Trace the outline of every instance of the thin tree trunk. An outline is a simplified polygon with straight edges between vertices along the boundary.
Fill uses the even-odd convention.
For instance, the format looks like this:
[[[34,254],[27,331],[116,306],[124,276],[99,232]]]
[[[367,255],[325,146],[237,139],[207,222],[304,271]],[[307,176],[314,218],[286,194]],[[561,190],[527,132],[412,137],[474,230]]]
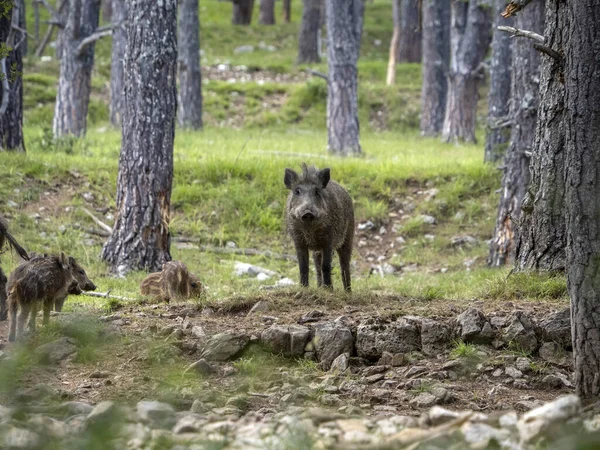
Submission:
[[[233,4],[232,17],[232,24],[237,25],[247,25],[251,24],[253,8],[254,4],[254,0],[232,0]]]
[[[291,0],[283,0],[283,19],[285,23],[290,23],[291,21]]]
[[[505,153],[511,130],[507,124],[511,94],[511,80],[512,38],[508,33],[496,29],[499,25],[512,26],[513,22],[512,18],[504,19],[501,15],[506,6],[506,0],[494,0],[494,19],[493,36],[491,48],[490,88],[488,98],[488,124],[484,154],[484,161],[490,163],[496,163],[502,159]],[[531,42],[522,44],[531,47]]]
[[[530,40],[519,38],[513,43],[512,56],[512,70],[511,85],[512,97],[509,115],[513,124],[511,128],[510,143],[504,159],[502,186],[494,236],[490,245],[489,265],[497,267],[513,263],[515,255],[515,234],[521,212],[521,206],[529,185],[530,179],[529,163],[535,134],[537,114],[539,102],[540,54],[534,48]],[[544,0],[534,0],[516,18],[516,27],[541,34],[544,28]]]
[[[111,60],[110,102],[109,111],[110,121],[113,126],[120,126],[122,121],[123,101],[124,94],[123,92],[124,80],[123,63],[127,38],[127,29],[124,22],[127,17],[127,5],[125,0],[105,0],[112,2],[111,10],[114,23],[121,23],[121,25],[116,27],[113,31],[112,35]]]
[[[565,252],[566,242],[564,184],[565,162],[564,97],[564,77],[562,65],[550,57],[543,55],[540,70],[541,75],[539,93],[540,97],[535,136],[530,165],[531,180],[523,201],[516,242],[515,269],[522,271],[532,270],[547,271],[562,271],[565,267]],[[546,2],[545,36],[548,46],[562,54],[566,42],[567,10],[565,3],[552,0]]]
[[[275,0],[260,0],[259,8],[260,12],[259,17],[259,24],[266,25],[275,25],[275,15],[274,11],[275,7]]]
[[[102,17],[105,22],[114,21],[113,16],[114,0],[102,0]]]
[[[441,131],[443,126],[448,87],[447,79],[450,59],[450,0],[422,0],[422,21],[423,25],[422,38],[422,72],[423,80],[421,96],[421,117],[420,128],[422,136],[437,136]]]
[[[178,118],[179,126],[195,129],[202,128],[202,90],[200,58],[198,0],[182,0],[179,7],[178,66],[179,77]]]
[[[400,16],[401,0],[392,0],[392,11],[394,27],[390,46],[386,81],[386,85],[390,86],[395,84],[396,66],[401,34],[401,23]]]
[[[445,142],[476,142],[475,133],[479,82],[482,77],[481,64],[489,46],[491,35],[490,12],[488,7],[480,0],[470,0],[469,2],[463,1],[452,1],[451,48],[451,61],[449,77],[449,88],[442,136]]]
[[[565,50],[566,134],[566,197],[567,262],[568,288],[571,300],[575,380],[578,395],[584,398],[592,398],[600,395],[600,318],[598,314],[600,291],[600,205],[597,201],[600,197],[600,112],[600,13],[600,0],[578,0],[567,2],[568,15],[570,22],[568,39]]]
[[[118,176],[115,226],[102,251],[102,258],[109,263],[112,271],[121,275],[132,269],[158,271],[166,261],[170,261],[170,201],[173,173],[173,147],[175,132],[176,108],[177,44],[177,0],[130,0],[128,9],[127,42],[124,65],[125,73],[125,101],[123,113],[123,134]]]
[[[362,0],[327,0],[327,22],[329,79],[328,88],[327,111],[328,148],[331,153],[343,155],[357,155],[361,153],[359,138],[358,99],[357,89],[358,79],[357,63],[359,54],[364,8]]]
[[[297,64],[312,63],[316,63],[320,62],[319,49],[319,41],[318,36],[321,25],[322,0],[304,0],[303,5],[303,10],[302,19],[298,43],[298,53]]]
[[[400,16],[400,38],[397,57],[397,62],[421,62],[421,29],[419,7],[420,0],[402,0]],[[395,4],[401,0],[394,0]],[[397,23],[395,18],[395,23]]]
[[[100,0],[71,0],[67,9],[67,15],[65,27],[59,31],[57,52],[60,58],[60,73],[56,99],[53,126],[53,131],[56,138],[67,135],[83,136],[86,131],[87,116],[91,86],[91,78],[94,61],[94,54],[95,42],[80,48],[83,40],[93,34],[98,27],[100,10]]]
[[[13,49],[6,58],[0,60],[2,71],[0,86],[0,151],[11,151],[24,152],[25,148],[23,136],[23,86],[22,81],[23,61],[23,46],[26,41],[24,34],[11,28],[11,23],[18,25],[21,29],[25,29],[24,0],[17,0],[7,16],[0,16],[0,41]]]

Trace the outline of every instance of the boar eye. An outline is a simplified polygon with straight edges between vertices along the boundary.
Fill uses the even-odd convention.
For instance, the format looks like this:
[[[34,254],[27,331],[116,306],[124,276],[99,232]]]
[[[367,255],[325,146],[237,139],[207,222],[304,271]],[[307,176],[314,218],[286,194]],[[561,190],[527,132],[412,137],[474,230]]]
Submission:
[[[198,285],[194,282],[192,282],[191,285],[192,288],[194,288]]]
[[[80,271],[79,269],[79,273],[83,275],[85,274],[85,272],[82,268]]]
[[[300,195],[301,192],[299,188],[296,188],[294,192],[296,196],[297,195]]]

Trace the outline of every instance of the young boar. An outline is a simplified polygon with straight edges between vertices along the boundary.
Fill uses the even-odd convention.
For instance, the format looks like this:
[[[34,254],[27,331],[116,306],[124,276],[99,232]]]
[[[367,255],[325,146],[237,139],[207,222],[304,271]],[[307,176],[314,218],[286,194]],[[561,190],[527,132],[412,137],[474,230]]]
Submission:
[[[29,257],[27,253],[18,243],[8,231],[8,227],[4,219],[0,217],[0,252],[7,241],[15,250],[23,260],[29,260]],[[0,321],[7,320],[7,306],[6,287],[7,279],[0,266]]]
[[[164,264],[161,272],[149,274],[142,282],[140,286],[141,294],[145,296],[151,296],[162,300],[168,302],[174,299],[186,299],[199,296],[203,290],[203,285],[195,275],[190,273],[186,266],[182,262],[176,261],[171,261]]]
[[[35,321],[40,302],[43,306],[43,322],[45,326],[49,321],[50,312],[54,304],[58,300],[66,298],[68,294],[82,294],[78,282],[74,275],[77,265],[73,257],[68,257],[62,252],[60,256],[37,256],[31,260],[17,267],[9,276],[7,287],[9,315],[10,322],[9,329],[9,341],[13,341],[22,336],[26,320],[29,318],[29,330],[35,331]]]
[[[321,170],[303,163],[301,175],[290,169],[285,169],[284,184],[290,191],[286,207],[286,219],[287,229],[293,240],[298,258],[301,286],[308,286],[309,274],[309,250],[313,250],[313,257],[316,270],[318,286],[332,288],[331,267],[333,251],[337,251],[340,263],[343,286],[346,291],[351,291],[350,264],[353,246],[354,224],[353,202],[347,191],[334,181],[330,180],[330,168]]]

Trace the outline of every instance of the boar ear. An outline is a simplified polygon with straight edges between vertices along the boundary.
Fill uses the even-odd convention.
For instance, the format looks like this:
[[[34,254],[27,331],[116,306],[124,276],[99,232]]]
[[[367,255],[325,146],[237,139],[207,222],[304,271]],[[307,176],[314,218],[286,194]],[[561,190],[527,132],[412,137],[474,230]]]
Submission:
[[[69,256],[68,259],[69,264],[73,266],[76,264],[75,258],[73,256]]]
[[[284,182],[285,186],[289,189],[293,189],[291,188],[296,184],[297,184],[299,178],[297,173],[293,170],[288,168],[285,169]]]
[[[323,189],[327,186],[330,180],[330,168],[326,168],[321,170],[320,170],[317,175]]]
[[[59,261],[62,267],[66,269],[67,267],[68,269],[68,259],[64,252],[61,252],[59,259]]]

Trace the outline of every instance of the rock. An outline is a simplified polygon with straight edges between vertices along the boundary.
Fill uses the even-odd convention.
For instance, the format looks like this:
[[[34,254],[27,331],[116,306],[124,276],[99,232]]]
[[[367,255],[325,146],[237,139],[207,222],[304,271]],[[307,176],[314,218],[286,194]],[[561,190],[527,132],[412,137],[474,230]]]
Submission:
[[[437,400],[436,404],[437,403],[445,403],[449,401],[450,401],[451,397],[452,397],[449,391],[445,388],[441,386],[436,386],[431,389],[431,394],[435,396]]]
[[[404,365],[408,362],[405,354],[401,353],[397,353],[393,354],[389,352],[385,351],[382,355],[378,362],[377,366],[384,366],[399,367]]]
[[[518,357],[515,363],[515,367],[520,371],[524,373],[527,373],[531,371],[531,361],[529,358],[523,357]]]
[[[556,375],[552,374],[549,374],[544,377],[541,382],[546,386],[552,388],[561,388],[563,384],[561,379]]]
[[[199,414],[189,413],[179,419],[176,424],[173,428],[173,433],[177,434],[188,433],[196,433],[200,432],[203,426],[207,423],[207,418]]]
[[[269,311],[270,307],[269,303],[265,301],[259,301],[254,305],[248,313],[248,316],[255,315],[259,313],[263,313]]]
[[[425,224],[432,225],[436,224],[436,219],[433,217],[434,216],[422,214],[424,215],[419,215],[417,218],[423,223]]]
[[[57,408],[57,413],[61,414],[62,417],[66,418],[77,415],[83,415],[88,416],[95,408],[87,403],[75,401],[70,401],[60,404]]]
[[[299,325],[280,325],[274,324],[262,332],[261,337],[261,342],[274,353],[281,354],[287,357],[300,357],[304,354],[304,350],[309,338],[310,332],[307,327]]]
[[[118,406],[114,402],[110,401],[102,401],[96,405],[86,418],[86,425],[101,425],[103,426],[112,422],[116,422],[120,420],[122,412]]]
[[[333,361],[340,355],[344,353],[352,354],[354,347],[354,341],[351,330],[338,322],[327,322],[329,323],[318,324],[315,326],[313,339],[310,343],[314,349],[323,369],[328,371]]]
[[[377,360],[382,356],[383,352],[396,353],[408,353],[412,351],[419,350],[421,346],[419,329],[414,322],[401,317],[395,322],[386,322],[376,319],[370,319],[360,324],[357,329],[356,334],[356,348],[358,356],[371,360]]]
[[[204,345],[201,356],[207,360],[212,361],[225,361],[233,357],[243,350],[250,340],[248,336],[244,334],[239,334],[219,333],[210,337]]]
[[[385,377],[386,376],[382,373],[378,373],[365,377],[365,379],[366,383],[371,384],[375,383],[384,379]]]
[[[409,404],[415,406],[419,408],[426,408],[430,407],[434,405],[439,401],[437,397],[431,393],[427,392],[422,392],[416,397],[410,400]]]
[[[0,434],[0,442],[4,443],[0,446],[1,448],[10,449],[24,449],[28,450],[38,448],[42,442],[40,436],[36,433],[23,428],[11,427],[6,431]]]
[[[270,277],[276,275],[276,272],[263,268],[246,263],[236,261],[234,265],[234,269],[235,275],[240,276],[248,276],[255,277],[261,273]]]
[[[215,373],[215,369],[206,361],[207,360],[203,358],[188,366],[184,372],[184,374],[190,371],[196,373],[207,376]]]
[[[471,236],[467,235],[460,235],[456,236],[451,237],[451,245],[454,247],[473,247],[477,245],[477,239]]]
[[[366,221],[368,222],[359,223],[357,228],[358,228],[359,231],[363,231],[370,230],[375,228],[375,225],[370,221]]]
[[[250,53],[254,52],[255,48],[253,45],[246,44],[248,45],[243,45],[235,48],[234,50],[234,54],[243,54]]]
[[[439,406],[433,406],[427,414],[428,423],[432,426],[437,426],[452,420],[454,420],[462,416],[464,413],[453,411],[451,411]]]
[[[518,420],[518,416],[516,412],[514,411],[510,411],[506,413],[501,415],[498,420],[499,425],[503,428],[516,429],[517,424]]]
[[[67,337],[63,337],[54,341],[41,345],[35,349],[35,353],[39,358],[41,362],[46,363],[56,364],[62,361],[68,357],[75,354],[77,351],[76,341],[74,339]]]
[[[551,314],[539,323],[542,339],[547,342],[554,342],[565,348],[570,348],[572,344],[571,339],[571,330],[570,309],[567,308],[561,311]]]
[[[504,429],[497,429],[484,423],[479,423],[467,422],[461,426],[460,430],[464,440],[471,445],[471,448],[483,449],[492,448],[499,448],[499,445],[511,437],[511,431]]]
[[[62,422],[49,417],[38,414],[30,416],[27,422],[29,428],[34,429],[38,432],[45,436],[49,436],[55,438],[64,438],[68,433],[67,426]]]
[[[171,429],[176,423],[176,418],[175,411],[172,406],[166,403],[155,401],[139,401],[136,406],[136,411],[142,420],[148,423],[152,428]]]
[[[208,407],[203,401],[196,399],[193,403],[190,409],[190,412],[195,413],[203,413],[208,411],[209,409]]]
[[[561,425],[581,413],[581,400],[575,394],[561,397],[554,401],[532,410],[524,414],[518,422],[517,426],[520,436],[522,444],[529,444],[543,436],[552,435],[554,432],[561,433]]]
[[[484,334],[484,326],[487,324],[491,330],[486,318],[482,312],[475,308],[469,308],[457,317],[458,331],[459,337],[465,342],[469,342],[486,344],[492,341],[487,328]]]
[[[504,331],[504,340],[507,342],[511,342],[522,350],[533,353],[538,349],[538,342],[534,328],[535,326],[531,319],[524,313],[519,311],[510,319],[508,326]]]
[[[192,335],[197,338],[204,338],[206,337],[206,333],[202,327],[198,325],[196,325],[192,327],[191,332]]]
[[[540,358],[546,361],[556,365],[570,367],[572,359],[569,353],[564,351],[562,346],[555,342],[544,342],[541,346],[538,352]]]
[[[422,351],[425,354],[431,356],[439,354],[441,350],[445,349],[450,341],[451,334],[451,330],[449,326],[443,323],[429,319],[421,319],[420,326],[420,332]]]
[[[93,379],[95,378],[97,379],[101,379],[108,378],[110,375],[110,373],[105,371],[94,371],[90,373],[89,377]]]
[[[320,402],[324,405],[332,407],[337,406],[339,406],[341,402],[339,395],[335,394],[325,394],[320,397]]]
[[[521,378],[522,378],[523,374],[521,371],[511,366],[509,366],[505,368],[505,373],[506,375],[516,379]]]
[[[279,280],[275,283],[275,286],[291,286],[296,284],[296,282],[289,278],[286,277]]]
[[[349,353],[343,353],[334,359],[329,370],[330,372],[339,373],[344,373],[349,367]]]

